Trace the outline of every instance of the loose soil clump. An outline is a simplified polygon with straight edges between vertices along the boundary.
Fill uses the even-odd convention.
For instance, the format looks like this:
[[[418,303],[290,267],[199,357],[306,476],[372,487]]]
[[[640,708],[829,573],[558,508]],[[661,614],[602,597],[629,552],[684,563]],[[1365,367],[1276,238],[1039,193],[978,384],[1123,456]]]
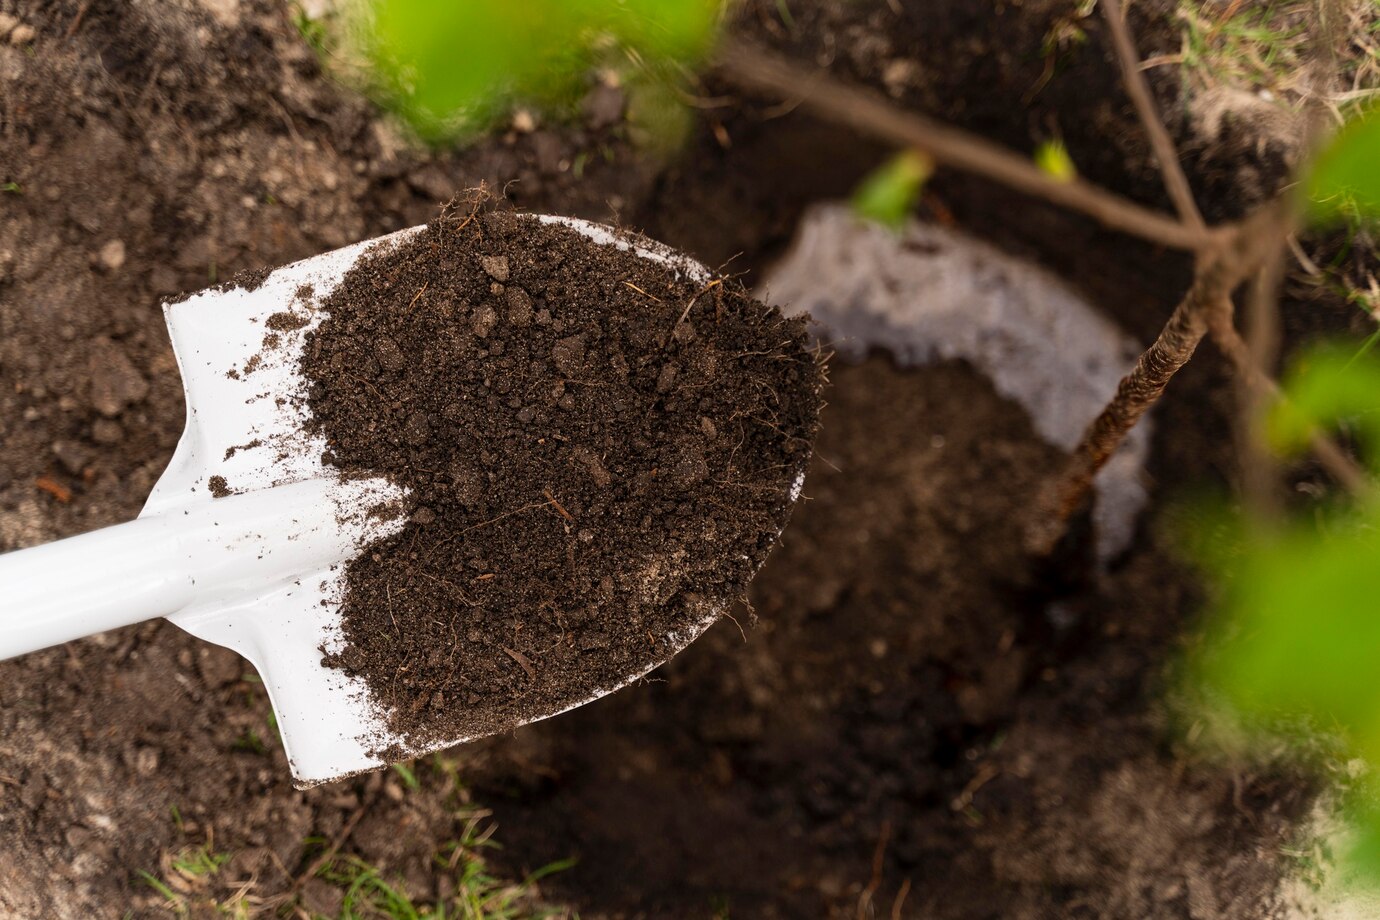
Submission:
[[[387,714],[389,727],[413,743],[478,736],[550,715],[621,685],[671,656],[744,592],[788,518],[817,425],[824,372],[803,325],[753,300],[737,283],[693,277],[686,271],[512,212],[486,210],[473,216],[446,214],[405,244],[367,256],[321,304],[329,316],[306,340],[304,359],[314,420],[329,441],[327,460],[348,474],[384,475],[410,490],[406,527],[347,564],[342,647],[327,652],[324,663],[362,677]]]

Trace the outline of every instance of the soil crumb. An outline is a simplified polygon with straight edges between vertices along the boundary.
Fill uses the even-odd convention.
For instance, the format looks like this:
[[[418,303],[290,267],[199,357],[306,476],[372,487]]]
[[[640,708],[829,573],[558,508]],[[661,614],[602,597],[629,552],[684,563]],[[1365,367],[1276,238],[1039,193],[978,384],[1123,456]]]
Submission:
[[[284,311],[280,311],[269,316],[265,322],[267,328],[276,332],[294,331],[302,328],[310,322],[309,317]]]
[[[187,291],[167,299],[167,304],[175,304],[183,302],[198,294],[210,292],[226,293],[232,290],[241,289],[247,292],[253,292],[263,285],[272,272],[271,266],[239,270],[230,278],[196,290]]]
[[[233,494],[225,477],[220,475],[214,475],[209,478],[207,482],[207,486],[213,497],[218,498],[226,497]]]
[[[241,451],[259,448],[264,445],[262,439],[256,438],[242,445],[234,445],[227,448],[222,459],[228,460]],[[213,477],[217,479],[222,477]]]
[[[335,464],[345,472],[385,475],[410,490],[409,522],[398,535],[373,545],[347,565],[342,647],[325,653],[324,663],[362,677],[386,712],[389,726],[414,744],[479,736],[562,711],[660,664],[743,593],[786,521],[816,433],[824,368],[807,343],[805,323],[756,302],[737,282],[688,279],[683,271],[510,212],[486,210],[467,220],[447,213],[408,242],[364,258],[322,304],[328,317],[305,338],[303,365],[311,386],[308,402]]]

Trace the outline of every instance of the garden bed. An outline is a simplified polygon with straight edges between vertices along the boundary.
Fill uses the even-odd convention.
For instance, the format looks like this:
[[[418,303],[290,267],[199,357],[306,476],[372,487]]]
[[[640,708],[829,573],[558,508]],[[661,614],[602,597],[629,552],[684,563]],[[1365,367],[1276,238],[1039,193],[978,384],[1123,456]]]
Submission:
[[[741,609],[644,682],[570,714],[397,771],[293,791],[262,688],[243,661],[158,621],[0,664],[0,915],[152,917],[168,903],[144,872],[191,905],[233,900],[268,911],[292,901],[331,916],[340,887],[316,875],[325,840],[425,900],[453,893],[456,873],[432,856],[472,837],[471,816],[490,808],[499,826],[490,869],[510,878],[572,856],[578,864],[541,882],[544,897],[590,916],[846,916],[1254,918],[1270,914],[1311,794],[1293,775],[1209,761],[1184,748],[1161,692],[1204,598],[1153,522],[1177,495],[1234,477],[1231,380],[1208,348],[1159,407],[1150,470],[1154,505],[1129,552],[1105,575],[1050,583],[1027,570],[1014,524],[1058,458],[1017,407],[963,363],[900,372],[880,353],[857,366],[835,365],[804,503]],[[579,122],[523,124],[463,151],[430,156],[411,149],[360,100],[325,77],[285,7],[263,0],[160,4],[0,2],[35,32],[31,41],[0,47],[0,183],[0,309],[0,550],[26,546],[134,517],[182,431],[182,390],[158,305],[161,298],[430,219],[457,192],[485,180],[521,208],[625,223],[751,281],[785,248],[806,205],[845,195],[884,151],[833,126],[711,83],[687,150],[666,161],[629,145],[618,88],[604,85]],[[1041,50],[1070,3],[1014,3],[989,16],[941,3],[925,14],[794,0],[789,24],[772,1],[745,6],[740,30],[1023,150],[1058,128],[1081,170],[1129,194],[1153,198],[1153,172],[1097,34],[1050,65]],[[1190,264],[977,180],[940,174],[921,210],[1057,271],[1137,338],[1154,335],[1188,276]],[[1210,214],[1231,213],[1278,181],[1280,156],[1266,128],[1248,163],[1184,118],[1175,128],[1191,150]],[[1136,4],[1147,54],[1178,47],[1172,4]],[[1285,309],[1292,333],[1351,321],[1346,306],[1321,300]],[[227,858],[200,873],[174,861],[196,850]]]

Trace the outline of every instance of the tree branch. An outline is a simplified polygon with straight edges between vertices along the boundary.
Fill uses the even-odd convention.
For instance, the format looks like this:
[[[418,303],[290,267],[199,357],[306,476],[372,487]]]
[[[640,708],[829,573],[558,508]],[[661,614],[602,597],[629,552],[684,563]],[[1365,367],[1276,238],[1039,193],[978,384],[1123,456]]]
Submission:
[[[1029,160],[977,136],[892,105],[871,91],[845,86],[823,72],[804,69],[758,46],[728,37],[723,41],[717,60],[721,73],[742,88],[800,100],[800,104],[836,123],[852,127],[862,133],[921,150],[942,165],[987,177],[1014,189],[1087,215],[1112,228],[1169,248],[1196,252],[1208,239],[1205,229],[1188,227],[1167,216],[1141,206],[1080,179],[1068,181],[1054,179]]]
[[[1253,383],[1255,375],[1266,376],[1278,357],[1280,338],[1278,304],[1286,263],[1287,232],[1276,240],[1269,254],[1249,285],[1247,297],[1248,323],[1246,340],[1248,367],[1254,372],[1241,376],[1238,388],[1240,408],[1242,487],[1247,504],[1263,517],[1276,517],[1280,510],[1275,490],[1277,466],[1267,449],[1262,427],[1268,396]]]
[[[1140,60],[1125,21],[1119,0],[1101,0],[1102,11],[1109,28],[1122,74],[1124,86],[1134,105],[1151,143],[1165,187],[1183,223],[1198,231],[1203,231],[1206,225],[1193,197],[1192,191],[1179,159],[1177,150],[1159,114],[1140,66]]]
[[[1192,356],[1208,328],[1210,316],[1244,279],[1257,270],[1277,239],[1285,207],[1278,202],[1255,213],[1241,223],[1214,232],[1221,234],[1220,241],[1202,252],[1195,281],[1158,336],[1119,385],[1116,394],[1090,426],[1060,473],[1048,482],[1037,499],[1032,520],[1026,525],[1027,550],[1038,557],[1051,555],[1065,531],[1067,522],[1087,501],[1095,476],[1146,411],[1158,401],[1169,381]]]
[[[943,165],[978,175],[1097,219],[1106,226],[1159,245],[1196,254],[1196,280],[1159,335],[1118,388],[1117,393],[1089,428],[1059,475],[1045,484],[1025,531],[1030,552],[1048,556],[1063,535],[1070,516],[1087,501],[1094,477],[1209,332],[1249,385],[1274,398],[1283,398],[1278,385],[1260,368],[1231,323],[1231,292],[1246,278],[1255,273],[1291,226],[1287,201],[1275,201],[1239,223],[1215,229],[1204,226],[1172,142],[1155,109],[1116,0],[1103,0],[1127,88],[1151,139],[1167,189],[1183,219],[1182,223],[1081,180],[1056,181],[1027,159],[979,137],[893,105],[873,91],[841,85],[826,72],[802,68],[758,46],[732,38],[724,39],[717,60],[719,73],[743,89],[793,99],[822,118],[898,145],[919,149]],[[1357,495],[1370,493],[1371,480],[1335,442],[1319,432],[1310,441],[1318,460],[1338,482]]]
[[[1229,302],[1221,308],[1212,311],[1209,317],[1209,331],[1214,343],[1227,358],[1246,384],[1254,389],[1265,399],[1278,402],[1287,398],[1277,382],[1265,373],[1253,362],[1249,347],[1233,327],[1231,306]],[[1371,494],[1374,486],[1368,474],[1332,439],[1321,431],[1313,431],[1309,440],[1311,450],[1321,466],[1344,488],[1355,497],[1361,498]]]
[[[1269,462],[1259,453],[1256,423],[1264,399],[1283,397],[1266,370],[1278,338],[1273,309],[1282,275],[1283,249],[1294,221],[1286,202],[1276,202],[1234,229],[1234,242],[1224,251],[1205,246],[1197,252],[1198,278],[1159,336],[1122,383],[1112,401],[1088,429],[1061,476],[1046,487],[1037,506],[1040,516],[1027,529],[1027,546],[1040,556],[1052,553],[1066,529],[1068,519],[1086,502],[1095,476],[1140,417],[1160,398],[1168,381],[1191,357],[1208,329],[1242,377],[1243,471],[1247,495],[1268,502]],[[1125,86],[1155,151],[1164,185],[1186,227],[1207,233],[1174,144],[1156,108],[1118,0],[1101,0]],[[1310,441],[1315,454],[1333,476],[1354,494],[1369,492],[1369,479],[1331,439],[1316,431]],[[1251,298],[1253,335],[1250,345],[1242,341],[1233,326],[1231,292],[1249,275],[1257,275]]]

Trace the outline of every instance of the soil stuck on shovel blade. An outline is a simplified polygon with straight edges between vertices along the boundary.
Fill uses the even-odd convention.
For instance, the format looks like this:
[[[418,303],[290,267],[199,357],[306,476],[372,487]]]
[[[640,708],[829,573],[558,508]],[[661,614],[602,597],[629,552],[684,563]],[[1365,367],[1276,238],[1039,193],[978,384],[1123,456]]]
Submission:
[[[347,473],[384,475],[411,490],[406,528],[347,563],[342,647],[325,655],[324,663],[363,678],[386,714],[387,725],[414,745],[491,733],[563,710],[626,682],[676,652],[697,626],[741,596],[790,514],[792,488],[805,469],[817,423],[824,369],[807,345],[804,323],[754,301],[738,283],[689,280],[674,269],[589,240],[570,229],[487,209],[444,215],[405,245],[363,258],[322,305],[329,315],[307,339],[303,358],[313,419],[331,445],[326,460]]]

